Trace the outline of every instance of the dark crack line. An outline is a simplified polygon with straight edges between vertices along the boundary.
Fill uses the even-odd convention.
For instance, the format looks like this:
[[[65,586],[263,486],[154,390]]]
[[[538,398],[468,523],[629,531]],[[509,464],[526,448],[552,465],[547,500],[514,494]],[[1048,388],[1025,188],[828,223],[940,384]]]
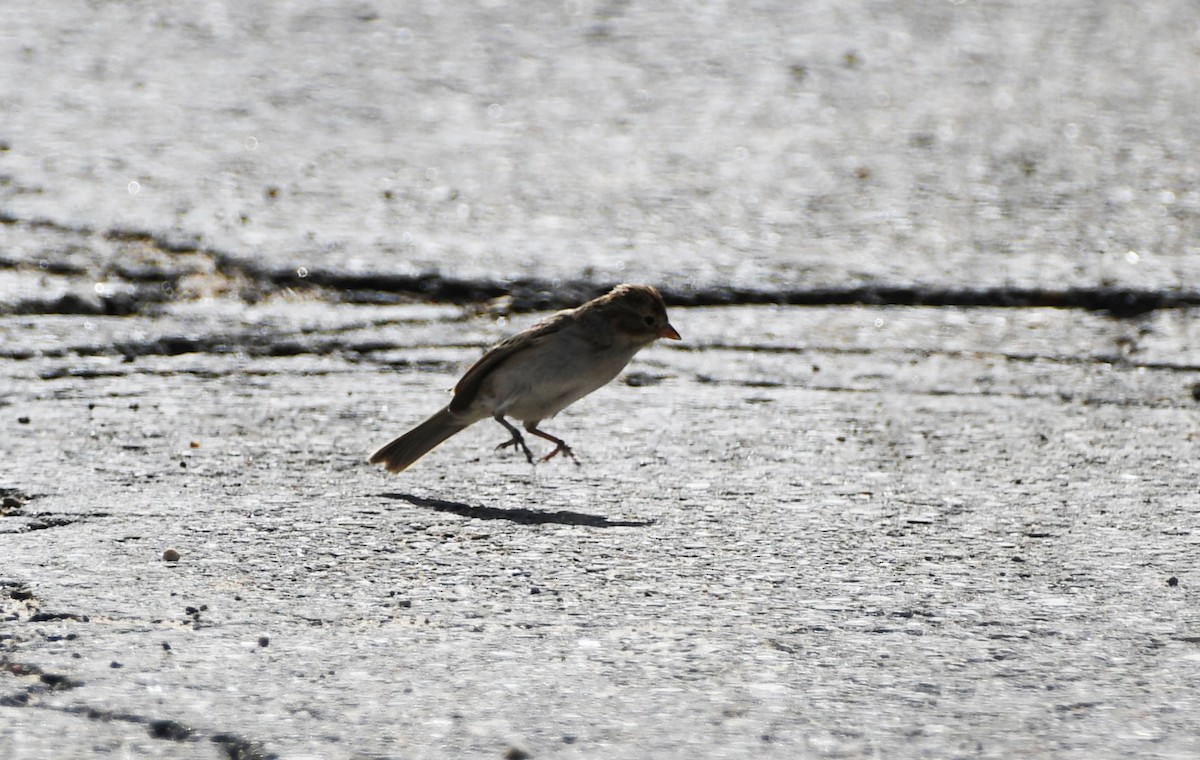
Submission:
[[[1077,403],[1083,406],[1161,409],[1187,409],[1195,406],[1189,403],[1174,403],[1165,399],[1108,399],[1091,396],[1082,396],[1060,391],[1042,393],[1014,391],[934,389],[923,391],[891,391],[878,387],[862,388],[826,385],[807,386],[787,386],[813,391],[835,393],[894,395],[906,398],[931,397],[972,398],[1004,398],[1017,400],[1054,401],[1065,403]],[[710,380],[712,384],[746,385],[742,383]]]
[[[46,351],[20,350],[0,351],[0,358],[21,361],[43,358],[63,358],[69,356],[122,356],[130,362],[143,357],[170,357],[188,354],[223,355],[243,354],[252,357],[325,356],[339,354],[354,362],[366,362],[404,369],[440,370],[454,366],[454,362],[430,359],[412,360],[377,360],[372,355],[379,353],[433,349],[483,351],[489,346],[483,343],[406,344],[384,340],[343,342],[335,338],[302,341],[289,338],[287,333],[252,331],[245,333],[227,333],[208,335],[166,335],[143,341],[118,341],[108,345],[78,345]],[[1021,363],[1045,362],[1066,365],[1109,365],[1132,370],[1156,370],[1186,373],[1200,372],[1200,364],[1138,360],[1133,356],[1121,354],[1097,354],[1089,356],[1070,356],[1025,352],[905,347],[851,347],[802,345],[792,346],[709,342],[664,346],[669,350],[696,353],[715,351],[803,356],[842,355],[899,355],[961,359],[988,358]],[[124,376],[128,371],[85,368],[60,368],[45,371],[43,380],[72,375],[91,377]]]
[[[194,742],[206,739],[217,745],[229,760],[278,760],[278,754],[267,751],[261,742],[253,741],[229,732],[199,730],[172,719],[154,718],[142,715],[101,709],[84,705],[55,705],[38,702],[34,699],[43,693],[62,692],[81,687],[84,683],[63,675],[45,672],[37,666],[0,659],[0,670],[19,678],[37,678],[36,682],[23,687],[15,694],[0,697],[0,706],[52,711],[107,723],[121,723],[144,726],[150,738],[179,742]]]
[[[988,358],[1017,363],[1043,363],[1080,366],[1091,365],[1110,365],[1124,369],[1164,371],[1186,373],[1200,372],[1200,364],[1145,361],[1139,361],[1130,356],[1115,354],[1097,354],[1089,356],[1069,356],[1048,354],[962,349],[951,349],[899,347],[776,346],[744,345],[718,343],[667,345],[669,350],[701,353],[707,351],[727,351],[737,353],[754,353],[821,356],[826,355],[877,356],[894,354],[926,358],[939,357],[954,359],[967,359]]]
[[[913,396],[991,397],[1040,400],[1077,401],[1085,405],[1181,409],[1193,408],[1194,404],[1187,401],[1175,403],[1167,399],[1108,399],[1080,396],[1062,391],[1041,393],[1029,392],[1005,392],[973,388],[965,390],[943,390],[909,391],[904,395]],[[158,369],[132,368],[128,371],[96,370],[66,367],[41,372],[38,379],[53,380],[67,378],[89,380],[137,375],[155,377],[194,377],[208,379],[235,377],[270,377],[295,374],[289,371],[238,368],[226,370],[194,369]],[[691,378],[700,384],[761,389],[784,389],[849,393],[888,393],[887,389],[879,386],[861,387],[810,384],[797,381],[720,378],[698,373]],[[1184,374],[1200,372],[1200,366],[1157,363],[1140,363],[1104,358],[1075,359],[1037,355],[1015,356],[995,354],[995,358],[1018,362],[1045,362],[1078,366],[1111,364],[1127,369],[1144,369]],[[438,370],[442,368],[402,362],[373,362],[373,364],[411,371]],[[344,369],[306,369],[306,376],[326,376],[357,373],[357,368]],[[943,356],[967,355],[975,352],[934,352],[913,349],[898,351]],[[1190,399],[1200,400],[1200,383],[1196,383]]]
[[[1010,287],[982,288],[951,288],[927,286],[869,285],[865,286],[763,290],[716,287],[693,290],[661,288],[668,306],[707,306],[780,305],[824,307],[853,305],[938,307],[1037,308],[1075,309],[1107,313],[1118,318],[1138,317],[1157,310],[1200,306],[1200,290],[1167,291],[1109,287],[1031,288]],[[504,296],[512,297],[511,312],[535,311],[568,308],[608,291],[616,282],[598,284],[588,280],[560,281],[526,278],[502,282],[460,280],[436,274],[408,276],[379,273],[346,273],[323,270],[306,270],[303,277],[293,270],[262,270],[230,257],[223,264],[247,277],[279,287],[300,289],[320,286],[346,292],[372,291],[407,294],[424,300],[462,304],[481,302]]]
[[[266,268],[235,254],[204,246],[186,237],[171,237],[149,230],[133,228],[98,229],[85,225],[69,225],[45,219],[23,219],[0,210],[0,224],[21,225],[119,241],[137,242],[170,254],[197,254],[210,259],[221,274],[250,281],[262,289],[331,290],[339,293],[339,301],[386,302],[370,294],[400,295],[414,300],[463,304],[484,302],[500,297],[510,297],[509,311],[536,311],[570,307],[609,290],[616,282],[600,283],[582,279],[565,281],[531,278],[494,281],[461,279],[434,273],[407,275],[380,271],[359,273],[313,268]],[[1158,310],[1200,306],[1200,289],[1154,290],[1107,286],[1050,288],[1003,286],[980,288],[874,284],[839,287],[760,289],[718,287],[695,289],[662,289],[667,305],[684,306],[782,305],[803,306],[837,306],[842,305],[1075,309],[1106,313],[1119,318],[1137,317]],[[143,295],[150,306],[171,297],[159,288],[147,288],[144,292],[100,303],[104,313],[135,314]],[[79,310],[97,308],[76,296],[59,303],[38,303],[27,306],[55,314],[54,309]],[[173,273],[137,272],[137,281],[172,284],[178,276]]]

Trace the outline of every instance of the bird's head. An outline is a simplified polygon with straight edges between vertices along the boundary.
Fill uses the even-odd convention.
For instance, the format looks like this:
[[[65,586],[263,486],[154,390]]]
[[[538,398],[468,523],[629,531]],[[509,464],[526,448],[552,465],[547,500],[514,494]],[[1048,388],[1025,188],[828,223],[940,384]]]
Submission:
[[[680,341],[681,337],[668,320],[664,301],[656,289],[645,285],[621,284],[594,303],[607,315],[618,334],[635,344],[646,345],[660,338]]]

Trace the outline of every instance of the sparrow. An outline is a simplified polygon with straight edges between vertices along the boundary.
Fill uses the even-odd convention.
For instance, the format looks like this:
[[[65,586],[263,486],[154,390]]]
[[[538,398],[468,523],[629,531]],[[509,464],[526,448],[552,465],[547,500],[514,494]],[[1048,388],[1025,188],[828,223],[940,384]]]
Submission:
[[[661,338],[680,341],[680,335],[668,321],[664,300],[655,288],[644,285],[623,284],[576,308],[562,311],[496,344],[471,366],[453,389],[454,395],[448,405],[405,434],[376,450],[369,460],[372,464],[382,463],[389,472],[400,473],[445,440],[482,419],[493,418],[512,435],[496,449],[519,448],[532,465],[534,458],[519,429],[505,418],[519,420],[527,432],[554,443],[556,448],[540,459],[544,463],[560,453],[576,461],[571,447],[563,440],[538,428],[539,423],[613,380],[637,352]]]

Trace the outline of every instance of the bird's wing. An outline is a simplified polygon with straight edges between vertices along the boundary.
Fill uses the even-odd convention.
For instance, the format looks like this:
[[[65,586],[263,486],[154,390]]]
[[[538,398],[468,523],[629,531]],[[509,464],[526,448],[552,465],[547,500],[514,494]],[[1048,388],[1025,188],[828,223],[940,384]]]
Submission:
[[[474,402],[483,383],[491,373],[510,357],[526,349],[540,345],[547,340],[549,336],[562,330],[571,324],[570,312],[560,312],[552,317],[498,343],[475,362],[466,372],[454,388],[454,396],[449,405],[450,412],[461,412]]]

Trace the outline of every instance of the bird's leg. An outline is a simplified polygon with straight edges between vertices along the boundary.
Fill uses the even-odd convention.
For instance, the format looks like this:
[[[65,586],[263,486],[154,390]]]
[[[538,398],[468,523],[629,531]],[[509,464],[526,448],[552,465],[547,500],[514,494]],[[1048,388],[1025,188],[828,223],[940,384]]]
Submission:
[[[531,433],[556,444],[556,448],[548,454],[542,457],[540,461],[544,463],[560,453],[570,458],[577,466],[581,465],[571,449],[565,441],[538,429],[535,423],[526,425],[526,431]]]
[[[510,447],[519,448],[522,450],[530,464],[533,464],[533,456],[526,444],[519,430],[505,419],[502,415],[496,414],[494,419],[506,428],[512,435],[511,439],[500,444],[495,449],[500,450]]]

